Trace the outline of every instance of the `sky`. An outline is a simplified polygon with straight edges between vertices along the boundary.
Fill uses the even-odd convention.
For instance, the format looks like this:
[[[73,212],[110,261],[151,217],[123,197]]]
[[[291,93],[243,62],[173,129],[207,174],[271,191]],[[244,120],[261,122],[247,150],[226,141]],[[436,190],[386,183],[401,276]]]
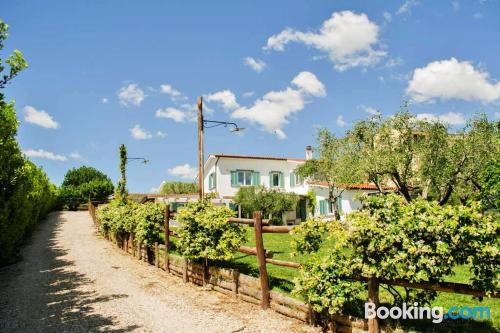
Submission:
[[[357,121],[379,112],[386,117],[396,113],[405,102],[409,102],[411,112],[421,118],[444,121],[457,130],[475,113],[486,113],[490,119],[500,120],[500,19],[500,0],[438,1],[413,0],[389,1],[150,1],[34,1],[0,0],[0,18],[10,26],[9,37],[1,54],[2,60],[16,48],[23,53],[30,65],[5,90],[7,100],[14,100],[20,123],[18,137],[21,148],[30,159],[43,168],[55,184],[60,184],[69,168],[88,165],[103,171],[116,183],[119,177],[118,145],[127,145],[129,157],[145,157],[149,164],[130,161],[127,170],[129,192],[152,192],[165,180],[193,180],[196,174],[197,151],[196,97],[204,96],[205,119],[235,122],[246,130],[235,134],[221,126],[205,131],[205,153],[222,153],[304,157],[306,145],[314,145],[316,129],[324,126],[340,136]]]

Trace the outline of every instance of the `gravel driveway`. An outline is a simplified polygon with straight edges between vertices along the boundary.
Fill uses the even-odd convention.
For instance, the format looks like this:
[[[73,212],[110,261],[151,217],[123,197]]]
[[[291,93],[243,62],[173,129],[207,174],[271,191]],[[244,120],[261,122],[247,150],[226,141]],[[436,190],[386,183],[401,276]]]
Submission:
[[[190,284],[184,285],[181,280],[134,259],[97,235],[87,212],[59,212],[50,214],[46,222],[41,223],[31,239],[21,252],[24,260],[0,270],[0,332],[93,332],[97,331],[116,332],[293,332],[311,331],[312,329],[297,321],[289,319],[272,311],[262,311],[256,306]]]

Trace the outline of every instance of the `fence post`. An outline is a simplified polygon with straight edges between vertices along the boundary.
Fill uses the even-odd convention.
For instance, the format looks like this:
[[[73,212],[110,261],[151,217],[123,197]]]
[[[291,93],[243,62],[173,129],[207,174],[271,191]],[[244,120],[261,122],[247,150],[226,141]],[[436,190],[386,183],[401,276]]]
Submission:
[[[376,277],[371,277],[368,281],[368,302],[374,303],[377,308],[379,304],[379,282]],[[378,333],[379,331],[379,321],[377,317],[375,317],[371,319],[368,319],[368,333]]]
[[[232,272],[233,272],[233,283],[232,290],[235,298],[237,298],[239,285],[239,273],[238,269],[234,268]]]
[[[184,261],[183,274],[183,282],[186,283],[188,282],[188,261],[185,257]]]
[[[169,227],[170,213],[169,205],[168,202],[164,212],[164,218],[165,246],[165,250],[164,267],[166,272],[170,272],[169,261],[169,237],[170,231]]]
[[[265,255],[265,251],[263,242],[262,229],[262,217],[261,212],[254,212],[253,214],[255,234],[255,239],[257,255],[259,267],[259,275],[261,287],[261,306],[264,310],[269,308],[269,297],[270,299],[269,285],[266,266]]]
[[[159,265],[159,251],[158,242],[155,242],[155,265],[158,269]]]

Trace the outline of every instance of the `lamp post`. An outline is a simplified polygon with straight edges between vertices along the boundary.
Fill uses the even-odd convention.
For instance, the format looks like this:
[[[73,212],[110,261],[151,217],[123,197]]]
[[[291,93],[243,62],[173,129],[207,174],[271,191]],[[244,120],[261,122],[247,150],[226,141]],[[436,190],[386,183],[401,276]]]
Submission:
[[[141,157],[132,157],[130,158],[126,158],[126,160],[142,160],[143,165],[144,164],[146,164],[150,161],[146,159]]]
[[[198,113],[198,191],[200,199],[203,197],[204,193],[204,128],[211,128],[219,126],[223,126],[225,127],[232,126],[231,132],[239,132],[244,130],[244,128],[240,128],[237,124],[233,122],[229,122],[210,120],[205,120],[203,116],[203,98],[200,96],[197,101]]]

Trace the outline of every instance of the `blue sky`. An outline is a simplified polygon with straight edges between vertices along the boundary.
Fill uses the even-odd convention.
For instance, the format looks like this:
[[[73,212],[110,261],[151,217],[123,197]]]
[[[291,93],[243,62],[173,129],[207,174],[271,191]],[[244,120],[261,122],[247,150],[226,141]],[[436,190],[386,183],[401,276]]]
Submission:
[[[130,163],[128,167],[129,191],[146,193],[166,179],[189,179],[196,170],[196,123],[192,121],[196,96],[205,95],[207,118],[234,121],[247,130],[241,135],[236,135],[223,128],[207,129],[205,143],[205,153],[216,152],[302,157],[306,145],[313,144],[316,127],[325,126],[340,135],[354,122],[379,110],[385,117],[397,112],[404,101],[411,101],[411,111],[421,117],[442,120],[457,128],[475,112],[485,112],[492,120],[500,116],[500,19],[500,0],[468,1],[174,1],[2,1],[0,18],[10,25],[10,35],[2,57],[16,48],[22,51],[30,65],[6,90],[6,97],[15,101],[20,122],[19,137],[21,147],[35,163],[42,166],[54,183],[59,184],[68,168],[89,164],[105,172],[116,182],[118,178],[118,144],[125,143],[131,156],[147,157],[149,164]]]

